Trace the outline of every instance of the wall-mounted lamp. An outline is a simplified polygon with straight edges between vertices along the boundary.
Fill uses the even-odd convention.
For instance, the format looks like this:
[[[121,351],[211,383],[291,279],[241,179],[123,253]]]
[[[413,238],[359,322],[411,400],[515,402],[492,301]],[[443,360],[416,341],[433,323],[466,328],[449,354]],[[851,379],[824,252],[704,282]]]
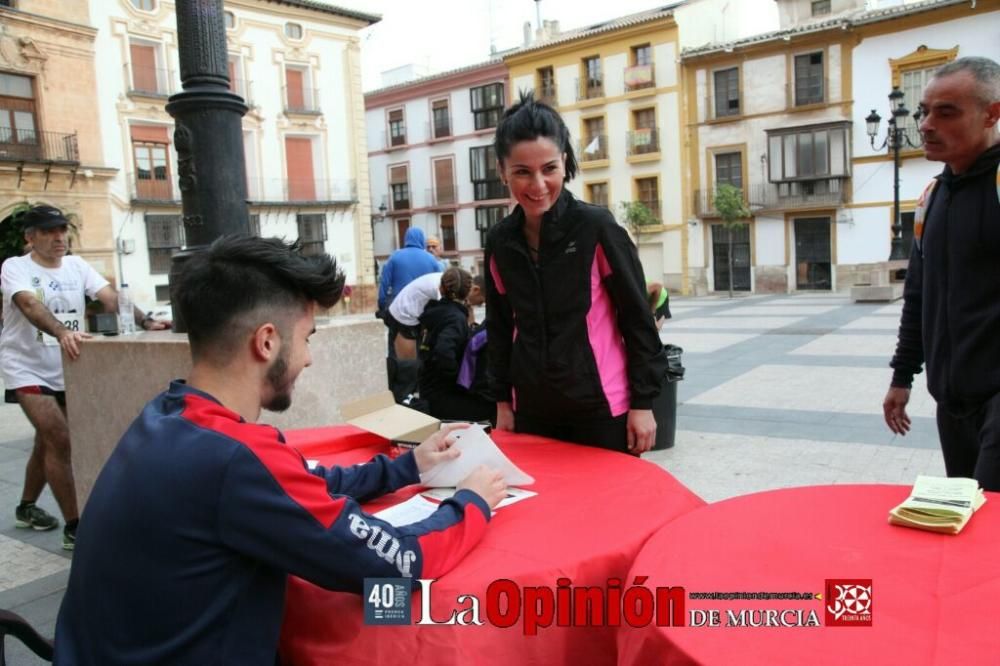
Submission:
[[[388,209],[384,201],[378,206],[378,214],[372,214],[370,223],[371,225],[372,250],[373,258],[374,271],[373,275],[377,283],[378,275],[378,262],[375,253],[375,223],[384,219]]]

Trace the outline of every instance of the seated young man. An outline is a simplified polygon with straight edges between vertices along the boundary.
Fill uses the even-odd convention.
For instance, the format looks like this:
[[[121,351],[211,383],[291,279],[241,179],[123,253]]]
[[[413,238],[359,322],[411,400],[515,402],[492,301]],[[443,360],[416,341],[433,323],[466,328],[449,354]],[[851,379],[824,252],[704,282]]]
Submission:
[[[255,664],[274,666],[289,572],[328,589],[360,591],[364,577],[438,577],[459,562],[481,539],[492,509],[506,494],[500,473],[481,467],[461,483],[459,491],[426,520],[399,528],[364,513],[357,503],[417,482],[419,473],[456,456],[446,427],[411,452],[392,461],[382,455],[362,466],[309,469],[300,453],[287,446],[276,427],[255,424],[262,409],[280,411],[290,407],[295,379],[310,364],[309,337],[314,331],[314,310],[336,304],[344,281],[329,255],[304,257],[279,240],[230,235],[190,259],[179,287],[179,308],[188,326],[193,368],[187,382],[177,381],[147,405],[123,436],[94,485],[80,527],[68,585],[56,624],[55,664]]]

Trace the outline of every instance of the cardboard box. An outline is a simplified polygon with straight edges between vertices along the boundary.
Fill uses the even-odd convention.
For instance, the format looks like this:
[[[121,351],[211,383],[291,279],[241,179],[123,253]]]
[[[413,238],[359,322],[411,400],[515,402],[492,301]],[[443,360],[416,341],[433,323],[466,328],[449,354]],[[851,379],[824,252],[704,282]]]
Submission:
[[[392,392],[385,391],[341,406],[341,414],[348,423],[393,441],[404,443],[419,444],[440,428],[440,421],[434,417],[395,403]]]

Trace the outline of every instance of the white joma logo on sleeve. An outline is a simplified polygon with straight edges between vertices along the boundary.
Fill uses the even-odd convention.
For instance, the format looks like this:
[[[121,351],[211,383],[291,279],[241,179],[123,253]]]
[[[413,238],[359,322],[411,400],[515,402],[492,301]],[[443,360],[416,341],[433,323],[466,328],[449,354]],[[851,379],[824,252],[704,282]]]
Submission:
[[[352,534],[362,540],[367,540],[365,545],[381,558],[395,566],[403,577],[411,577],[411,566],[416,557],[415,553],[411,550],[402,551],[399,540],[384,532],[379,525],[369,525],[359,514],[349,514],[349,528]]]

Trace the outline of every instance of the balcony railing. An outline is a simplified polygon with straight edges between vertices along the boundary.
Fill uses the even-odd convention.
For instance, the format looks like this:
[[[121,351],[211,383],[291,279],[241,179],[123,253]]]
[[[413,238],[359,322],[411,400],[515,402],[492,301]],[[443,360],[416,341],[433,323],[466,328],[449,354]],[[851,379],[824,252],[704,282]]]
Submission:
[[[608,159],[608,140],[606,134],[599,134],[586,137],[579,142],[578,153],[578,158],[580,162],[587,162]]]
[[[382,144],[384,150],[393,150],[407,145],[406,127],[402,126],[398,134],[393,135],[388,132],[382,132]]]
[[[659,132],[658,128],[648,128],[644,129],[639,129],[627,132],[627,153],[629,156],[656,153],[660,151],[659,142]]]
[[[753,183],[745,191],[745,199],[752,211],[810,208],[818,206],[837,206],[846,203],[847,180],[835,178],[806,181],[794,181],[778,183]],[[714,191],[704,190],[696,190],[694,206],[696,214],[701,217],[719,217],[714,204]]]
[[[303,87],[293,87],[285,86],[283,89],[283,96],[285,103],[285,113],[316,115],[321,113],[319,102],[319,90],[315,88]]]
[[[457,205],[457,192],[455,186],[450,184],[432,188],[425,189],[425,200],[428,201],[430,206],[435,207],[449,207]]]
[[[628,92],[655,87],[655,72],[653,64],[648,64],[644,65],[636,65],[624,68],[624,81],[626,93]]]
[[[179,193],[175,190],[173,179],[158,179],[150,177],[139,177],[133,172],[129,172],[127,176],[129,187],[130,200],[134,201],[164,203],[180,203]]]
[[[604,97],[604,84],[603,79],[595,79],[588,78],[584,79],[577,79],[577,101]]]
[[[452,134],[450,123],[451,122],[439,123],[425,122],[425,132],[428,139],[442,139],[449,138]]]
[[[79,153],[76,133],[71,134],[30,130],[13,130],[8,127],[0,127],[0,161],[50,162],[79,163]]]
[[[128,94],[133,95],[139,95],[157,97],[166,97],[177,91],[174,71],[167,69],[131,64],[126,63],[125,68],[125,74],[128,85]]]
[[[248,201],[259,203],[352,203],[357,201],[356,182],[352,179],[334,179],[330,180],[295,178],[291,179],[271,178],[248,178]]]
[[[540,85],[535,88],[535,96],[537,100],[554,107],[557,106],[557,91],[555,83],[553,83],[546,85]]]
[[[811,207],[822,205],[840,205],[846,203],[847,179],[841,178],[822,178],[815,180],[805,180],[751,185],[749,199],[751,206],[762,206],[768,209],[785,209]]]
[[[505,199],[509,197],[507,187],[499,180],[474,181],[474,199],[478,201],[498,199]]]
[[[408,190],[405,196],[397,196],[393,194],[384,195],[382,199],[382,203],[387,206],[387,209],[392,212],[410,211],[419,207],[414,190]]]

